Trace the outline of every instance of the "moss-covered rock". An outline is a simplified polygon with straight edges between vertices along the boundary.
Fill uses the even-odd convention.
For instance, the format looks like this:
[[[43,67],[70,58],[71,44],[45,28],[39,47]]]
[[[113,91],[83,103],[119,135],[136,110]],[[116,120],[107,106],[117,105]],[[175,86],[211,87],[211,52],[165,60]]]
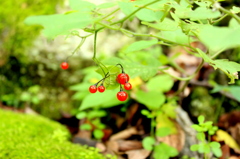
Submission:
[[[98,153],[95,148],[87,148],[83,146],[75,145],[67,140],[70,135],[65,127],[64,127],[58,123],[37,115],[29,115],[16,113],[8,111],[0,110],[0,159],[107,159],[102,154]]]

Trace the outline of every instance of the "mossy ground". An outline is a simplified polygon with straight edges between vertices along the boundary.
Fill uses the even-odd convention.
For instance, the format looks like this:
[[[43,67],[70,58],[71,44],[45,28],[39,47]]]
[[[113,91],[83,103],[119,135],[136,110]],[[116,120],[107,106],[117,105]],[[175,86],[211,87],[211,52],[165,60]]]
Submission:
[[[3,110],[0,109],[0,159],[107,159],[102,154],[98,153],[96,149],[92,148],[87,148],[83,146],[75,145],[67,140],[70,135],[65,127],[64,127],[58,123],[45,118],[38,115],[31,115],[21,114]]]

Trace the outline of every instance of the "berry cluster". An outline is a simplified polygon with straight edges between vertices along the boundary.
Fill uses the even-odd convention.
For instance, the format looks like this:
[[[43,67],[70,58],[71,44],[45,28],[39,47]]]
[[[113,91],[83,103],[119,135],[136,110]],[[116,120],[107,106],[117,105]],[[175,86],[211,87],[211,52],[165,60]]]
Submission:
[[[105,79],[110,76],[107,76],[108,75],[107,73],[106,75],[104,78],[99,81],[95,84],[90,86],[89,88],[89,92],[92,93],[96,93],[97,91],[97,90],[101,93],[103,93],[105,90],[105,88],[103,84]],[[99,87],[98,84],[100,83],[101,83]]]
[[[116,64],[119,65],[121,67],[122,73],[118,74],[117,78],[116,76],[116,80],[120,85],[120,90],[117,94],[117,99],[120,101],[124,101],[128,98],[128,94],[123,90],[122,85],[123,85],[125,90],[129,90],[133,87],[132,86],[129,82],[129,75],[125,73],[121,64]],[[98,90],[101,94],[102,93],[105,91],[104,83],[104,80],[110,76],[109,73],[107,73],[104,78],[99,81],[95,84],[90,86],[89,88],[89,92],[92,93],[96,93]],[[98,84],[101,83],[100,85]]]
[[[124,85],[124,89],[126,90],[130,90],[132,87],[132,86],[129,82],[129,78],[128,74],[124,73],[123,69],[122,68],[122,73],[120,73],[117,77],[116,81],[120,84],[120,90],[117,94],[117,96],[118,100],[123,101],[124,101],[128,98],[128,94],[123,90],[122,85]]]

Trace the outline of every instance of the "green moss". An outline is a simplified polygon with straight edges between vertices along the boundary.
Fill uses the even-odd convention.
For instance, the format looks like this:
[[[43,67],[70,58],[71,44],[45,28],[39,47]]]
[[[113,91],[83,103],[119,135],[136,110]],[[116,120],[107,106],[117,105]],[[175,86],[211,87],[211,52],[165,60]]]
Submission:
[[[0,110],[0,159],[20,159],[29,158],[44,159],[107,159],[103,155],[99,153],[95,148],[89,148],[73,144],[67,140],[70,135],[65,127],[64,127],[58,123],[37,115],[28,115],[15,113],[13,112]]]

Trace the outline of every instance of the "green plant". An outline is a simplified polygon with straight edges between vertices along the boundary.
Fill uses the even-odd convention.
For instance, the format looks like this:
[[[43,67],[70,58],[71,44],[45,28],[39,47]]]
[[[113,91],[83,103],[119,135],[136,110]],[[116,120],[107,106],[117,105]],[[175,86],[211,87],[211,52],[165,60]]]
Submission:
[[[43,34],[49,38],[54,38],[59,35],[76,36],[80,38],[79,46],[73,51],[76,52],[82,45],[86,38],[94,35],[93,54],[92,58],[98,67],[90,68],[83,70],[85,77],[81,83],[70,88],[78,92],[72,97],[82,102],[79,109],[80,113],[97,110],[121,104],[126,104],[132,98],[125,99],[127,93],[119,92],[125,96],[117,99],[126,100],[126,102],[121,103],[111,95],[116,93],[115,89],[121,84],[125,84],[126,81],[120,82],[116,81],[116,77],[121,73],[121,69],[115,66],[120,63],[132,79],[140,77],[145,83],[146,89],[141,89],[139,86],[133,87],[132,96],[136,101],[147,106],[149,112],[144,113],[152,119],[152,129],[157,129],[156,132],[162,127],[155,126],[162,121],[168,123],[167,127],[171,127],[171,133],[174,133],[172,122],[170,122],[170,118],[174,118],[174,113],[175,106],[171,104],[171,99],[167,99],[165,93],[170,90],[173,85],[173,78],[185,82],[175,93],[174,98],[182,93],[189,83],[199,72],[206,62],[215,69],[222,70],[230,80],[228,84],[233,84],[238,78],[238,71],[240,71],[240,64],[226,59],[215,59],[222,53],[227,50],[234,49],[240,46],[239,35],[240,37],[240,19],[238,15],[240,8],[235,6],[231,9],[227,9],[221,6],[220,1],[216,0],[196,0],[192,1],[186,0],[138,0],[134,1],[124,0],[116,2],[104,3],[96,5],[87,1],[79,0],[69,0],[71,10],[64,14],[37,16],[28,17],[25,21],[26,24],[39,24],[44,27]],[[127,45],[118,51],[118,57],[112,57],[100,60],[97,57],[97,48],[96,46],[98,33],[104,31],[111,30],[120,32],[124,35],[138,41]],[[181,52],[171,57],[166,56],[161,49],[164,47],[174,47],[179,46],[186,52],[202,60],[192,74],[188,74],[185,70],[176,64],[174,60],[181,54]],[[153,146],[144,146],[155,151],[155,159],[162,155],[167,158],[177,154],[176,151],[168,147],[163,143],[154,146],[155,131],[153,130],[150,138],[145,139],[145,142]],[[108,90],[103,93],[95,94],[88,93],[88,87],[96,82],[95,78],[106,78],[106,72],[109,76],[104,82],[104,87]],[[139,27],[132,29],[125,27],[127,23],[131,23],[132,19],[137,19],[140,23]],[[227,17],[230,19],[224,27],[216,26]],[[168,72],[172,68],[181,73],[181,76],[176,76]],[[168,155],[158,149],[164,148],[175,151],[173,153],[169,152]],[[202,43],[206,48],[194,47],[193,43]],[[124,18],[119,19],[117,15],[119,13],[125,14]],[[90,90],[90,92],[96,92],[97,86]],[[106,14],[105,9],[113,9]],[[85,34],[80,33],[77,29],[81,29]],[[160,71],[164,75],[159,75]]]
[[[0,110],[0,118],[1,122],[0,127],[0,158],[9,159],[35,158],[45,158],[47,159],[58,158],[62,159],[67,158],[77,159],[75,158],[92,159],[105,159],[108,158],[99,153],[97,149],[73,144],[68,141],[70,135],[67,129],[58,123],[38,115],[29,115],[16,113],[8,111]]]
[[[221,149],[220,146],[221,146],[218,142],[212,141],[211,140],[211,136],[215,134],[215,133],[218,129],[218,127],[217,126],[213,126],[213,122],[212,121],[208,121],[204,122],[205,118],[202,115],[198,117],[198,122],[200,123],[196,124],[192,125],[192,126],[197,132],[197,139],[201,142],[198,144],[192,145],[190,149],[193,151],[198,151],[199,153],[203,153],[205,159],[210,158],[209,154],[212,152],[216,157],[221,157],[222,155]],[[206,141],[206,137],[207,139],[209,141]]]

